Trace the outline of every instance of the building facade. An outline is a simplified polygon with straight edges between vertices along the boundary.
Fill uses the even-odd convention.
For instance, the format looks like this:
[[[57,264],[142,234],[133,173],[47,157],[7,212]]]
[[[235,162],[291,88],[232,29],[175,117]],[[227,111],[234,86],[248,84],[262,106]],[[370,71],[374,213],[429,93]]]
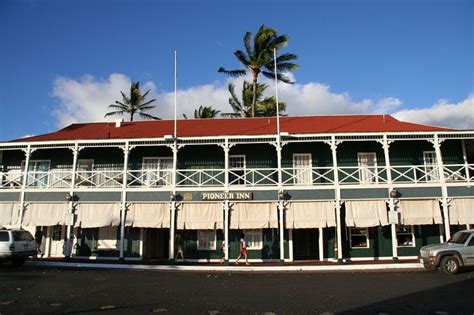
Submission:
[[[42,251],[46,257],[71,257],[87,259],[145,259],[174,260],[178,247],[184,248],[184,259],[191,261],[232,261],[239,255],[239,240],[243,234],[249,245],[249,261],[327,260],[331,261],[379,259],[414,259],[422,246],[447,240],[453,232],[474,225],[474,131],[460,131],[402,122],[386,115],[342,116],[281,117],[279,132],[275,118],[178,120],[175,136],[173,121],[155,121],[75,124],[53,133],[0,143],[0,227],[19,227],[43,233]],[[228,250],[221,252],[224,241]]]

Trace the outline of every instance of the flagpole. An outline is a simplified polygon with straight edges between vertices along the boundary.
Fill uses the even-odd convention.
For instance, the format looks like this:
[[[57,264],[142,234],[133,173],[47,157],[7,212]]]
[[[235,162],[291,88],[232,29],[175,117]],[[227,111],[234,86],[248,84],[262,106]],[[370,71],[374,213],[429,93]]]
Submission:
[[[174,54],[174,130],[173,135],[175,139],[177,136],[177,52],[175,49]]]
[[[278,86],[277,67],[276,54],[276,50],[274,47],[274,62],[275,84],[275,90],[276,112],[276,119],[277,133],[276,137],[277,141],[277,157],[278,179],[278,200],[279,224],[280,236],[279,234],[280,248],[280,264],[283,264],[285,255],[284,254],[285,250],[284,249],[284,193],[282,187],[282,180],[281,149],[281,142],[279,109]]]

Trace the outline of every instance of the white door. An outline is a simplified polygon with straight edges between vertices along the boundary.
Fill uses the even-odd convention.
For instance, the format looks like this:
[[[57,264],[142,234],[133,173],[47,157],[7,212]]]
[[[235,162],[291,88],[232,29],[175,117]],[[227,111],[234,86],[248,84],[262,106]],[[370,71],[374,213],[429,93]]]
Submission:
[[[366,153],[358,153],[359,176],[360,183],[376,183],[378,179],[377,174],[377,168],[376,153],[372,152]]]
[[[295,184],[304,185],[306,184],[309,185],[312,183],[312,163],[311,154],[293,154],[294,181]]]
[[[172,158],[154,157],[143,157],[142,169],[143,175],[142,179],[144,185],[149,186],[168,186],[172,184],[172,176],[173,162]]]
[[[428,182],[434,181],[438,181],[439,179],[439,174],[437,165],[436,152],[434,151],[424,151],[423,154],[424,164],[426,177],[425,177]]]
[[[57,226],[53,226],[49,227],[50,250],[50,257],[60,257],[64,256],[63,254],[64,244],[65,228],[64,226],[56,225]]]

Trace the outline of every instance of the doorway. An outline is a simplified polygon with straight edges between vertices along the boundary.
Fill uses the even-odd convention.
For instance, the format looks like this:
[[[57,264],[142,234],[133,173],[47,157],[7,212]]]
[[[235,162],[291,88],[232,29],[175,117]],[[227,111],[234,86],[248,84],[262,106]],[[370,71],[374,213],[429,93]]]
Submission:
[[[319,259],[319,229],[293,229],[293,254],[294,260],[314,260]]]
[[[48,230],[50,243],[49,252],[49,256],[52,257],[60,257],[64,256],[63,253],[64,244],[65,230],[65,226],[59,225],[55,225],[57,226],[51,226]]]
[[[144,228],[143,247],[143,257],[146,259],[152,259],[169,260],[169,229]]]

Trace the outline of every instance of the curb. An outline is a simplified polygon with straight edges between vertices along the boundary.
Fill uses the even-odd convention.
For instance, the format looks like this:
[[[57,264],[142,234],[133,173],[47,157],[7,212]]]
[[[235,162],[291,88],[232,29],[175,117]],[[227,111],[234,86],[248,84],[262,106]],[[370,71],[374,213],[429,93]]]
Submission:
[[[304,266],[193,266],[171,265],[154,265],[120,264],[92,263],[57,262],[42,262],[28,261],[27,265],[50,267],[72,268],[95,269],[134,270],[150,270],[173,271],[198,271],[207,272],[211,271],[220,272],[226,272],[230,271],[237,272],[262,272],[285,271],[387,271],[410,270],[418,270],[423,269],[423,264],[419,263],[385,264],[346,265]]]

